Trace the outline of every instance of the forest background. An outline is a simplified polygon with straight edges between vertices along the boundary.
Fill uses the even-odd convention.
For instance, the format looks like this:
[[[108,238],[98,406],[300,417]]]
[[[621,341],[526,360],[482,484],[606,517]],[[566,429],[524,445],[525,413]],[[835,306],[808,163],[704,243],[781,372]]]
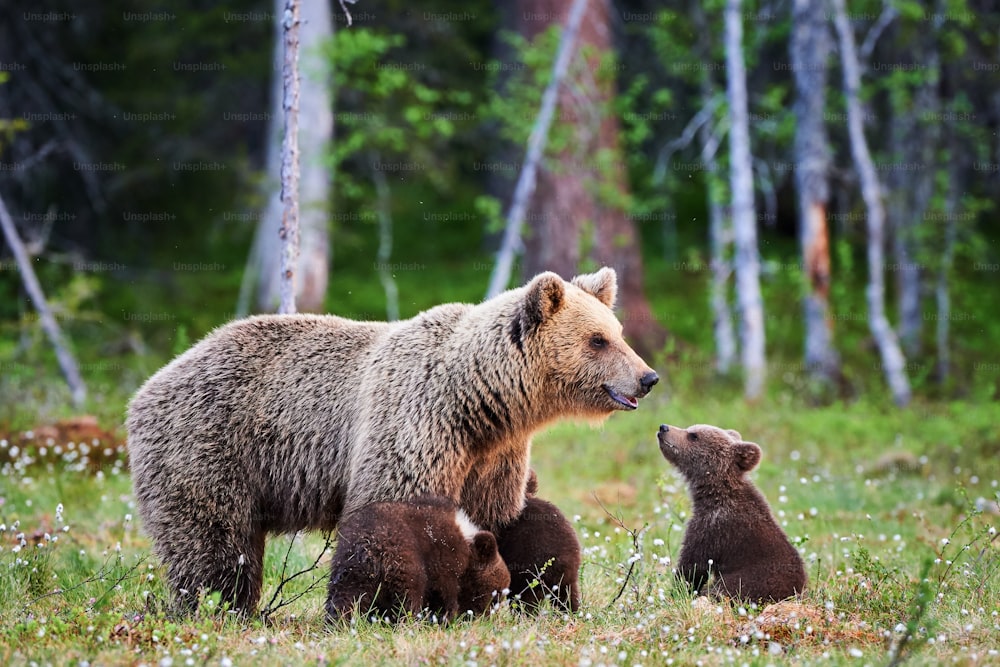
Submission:
[[[812,532],[823,581],[837,610],[859,604],[857,571],[835,563],[867,558],[867,548],[842,553],[836,541],[865,532],[855,522],[883,510],[884,530],[924,542],[930,554],[959,526],[988,542],[977,583],[997,578],[996,541],[988,531],[997,511],[1000,273],[996,203],[1000,198],[1000,16],[986,1],[813,2],[591,2],[587,3],[519,241],[511,287],[544,269],[569,276],[607,264],[618,269],[625,334],[665,379],[640,418],[617,417],[601,432],[566,426],[539,440],[535,465],[561,506],[599,525],[611,519],[587,500],[602,491],[641,526],[646,509],[685,502],[651,445],[656,423],[705,421],[739,429],[766,449],[759,480],[770,498],[810,467],[847,497],[805,497],[803,510],[831,511],[844,524]],[[0,247],[0,432],[5,454],[0,519],[52,527],[55,507],[74,495],[95,512],[85,562],[65,576],[87,581],[130,510],[121,425],[128,397],[152,372],[215,327],[239,315],[275,309],[279,54],[274,51],[281,6],[237,1],[218,8],[183,2],[167,8],[111,1],[73,6],[5,4],[0,17],[0,194],[86,386],[86,395],[69,390],[9,242]],[[570,12],[570,2],[441,2],[428,9],[362,0],[348,7],[304,4],[300,308],[362,319],[406,318],[441,302],[485,298],[528,141]],[[916,551],[882,579],[893,598],[863,621],[890,634],[856,640],[891,651],[906,636],[927,644],[933,630],[892,630],[930,612],[919,604],[924,552]],[[115,472],[122,511],[86,501],[94,483],[37,435],[72,441],[85,432],[101,442],[82,469]],[[19,606],[28,580],[11,575],[3,608],[14,623],[12,652],[37,630],[37,614]],[[558,448],[600,458],[606,440],[619,443],[619,453],[579,477],[561,470]],[[637,547],[619,530],[623,543],[595,567],[616,570]],[[138,589],[109,596],[108,619],[134,606]],[[127,544],[139,559],[149,546],[127,520]],[[996,593],[976,603],[996,629]],[[905,518],[934,497],[935,520]],[[879,501],[865,494],[884,475],[891,490]],[[70,599],[49,617],[86,608]],[[975,627],[963,651],[981,650]]]

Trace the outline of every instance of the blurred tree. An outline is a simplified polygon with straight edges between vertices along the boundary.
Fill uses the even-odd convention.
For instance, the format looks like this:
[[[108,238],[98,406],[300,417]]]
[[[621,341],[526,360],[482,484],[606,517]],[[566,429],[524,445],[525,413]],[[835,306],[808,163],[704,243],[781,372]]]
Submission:
[[[733,269],[731,255],[733,232],[729,208],[724,204],[728,198],[728,190],[718,155],[724,136],[721,129],[713,121],[720,106],[719,93],[709,64],[714,63],[709,22],[701,3],[696,1],[691,8],[698,34],[695,53],[706,66],[699,68],[702,109],[698,114],[705,116],[698,129],[702,161],[705,170],[707,203],[709,223],[708,228],[711,278],[709,291],[715,343],[715,366],[718,373],[727,374],[737,361],[737,346],[729,294]]]
[[[833,329],[829,300],[831,276],[830,247],[827,220],[829,155],[825,127],[826,108],[827,62],[831,47],[825,0],[794,0],[792,4],[793,29],[790,39],[790,56],[796,91],[795,109],[796,127],[794,150],[802,263],[806,287],[804,298],[805,349],[804,362],[811,379],[827,386],[839,373],[839,360],[833,344]]]
[[[527,208],[537,187],[537,173],[549,136],[558,101],[558,96],[571,61],[576,53],[576,38],[587,4],[587,0],[574,0],[566,25],[561,34],[558,51],[554,60],[551,77],[545,88],[537,115],[528,138],[525,155],[512,196],[501,242],[486,294],[487,299],[495,297],[508,287],[515,257],[523,242],[521,233]]]
[[[80,374],[78,365],[49,306],[33,268],[30,257],[18,234],[12,218],[1,196],[0,199],[0,225],[3,235],[15,258],[26,290],[39,316],[39,320],[53,347],[60,366],[71,392],[72,401],[77,408],[81,407],[86,397],[86,386]]]
[[[863,129],[863,112],[859,98],[860,82],[860,70],[853,32],[848,18],[844,0],[833,0],[834,22],[837,30],[843,74],[843,85],[846,104],[851,150],[861,184],[861,190],[867,212],[867,251],[869,279],[866,291],[868,307],[869,327],[880,353],[882,368],[896,404],[902,406],[909,403],[911,392],[905,361],[897,336],[885,313],[884,259],[885,211],[882,190]]]
[[[667,333],[650,308],[645,292],[642,257],[634,223],[627,215],[629,196],[624,159],[620,148],[618,119],[613,112],[616,63],[612,49],[610,0],[590,0],[583,17],[579,35],[581,57],[575,61],[559,94],[558,121],[567,134],[552,152],[558,156],[543,163],[527,219],[523,271],[525,280],[541,271],[552,270],[567,278],[578,272],[584,257],[615,268],[619,277],[619,308],[628,336],[639,353],[649,356],[663,348]],[[521,37],[531,41],[555,25],[565,25],[570,5],[559,0],[519,0],[515,4],[514,28]]]
[[[322,48],[333,32],[329,0],[301,3],[300,47],[303,63],[303,84],[300,89],[298,135],[300,173],[299,184],[299,253],[296,286],[296,301],[299,311],[322,311],[327,287],[330,258],[329,215],[330,178],[325,158],[333,132],[332,104],[329,91],[329,76],[325,58],[320,57]],[[279,301],[281,269],[281,240],[279,236],[283,214],[281,191],[281,147],[284,118],[281,68],[284,58],[282,23],[285,12],[285,0],[275,0],[275,34],[271,87],[271,111],[268,134],[266,187],[268,191],[267,203],[258,225],[244,277],[237,312],[244,315],[249,310],[250,292],[254,291],[254,304],[257,311],[274,311]]]
[[[750,143],[749,118],[743,47],[742,0],[727,0],[724,17],[727,72],[727,89],[730,118],[729,146],[730,150],[730,177],[732,193],[732,216],[734,232],[736,288],[740,314],[741,360],[744,372],[744,395],[752,401],[761,397],[766,376],[765,341],[763,306],[759,278],[759,263]]]

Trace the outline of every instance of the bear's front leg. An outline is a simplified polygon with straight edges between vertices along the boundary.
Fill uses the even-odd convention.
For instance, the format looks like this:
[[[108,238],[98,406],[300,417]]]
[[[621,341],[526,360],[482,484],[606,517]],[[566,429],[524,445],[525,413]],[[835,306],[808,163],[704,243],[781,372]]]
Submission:
[[[483,457],[473,462],[461,492],[460,506],[478,527],[495,533],[516,520],[524,509],[525,490],[528,477],[528,451],[526,445],[523,450]]]

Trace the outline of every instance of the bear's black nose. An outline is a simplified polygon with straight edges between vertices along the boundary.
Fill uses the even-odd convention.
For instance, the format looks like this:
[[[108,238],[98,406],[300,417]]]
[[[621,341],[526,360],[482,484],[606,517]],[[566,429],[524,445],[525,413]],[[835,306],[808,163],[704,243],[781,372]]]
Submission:
[[[658,375],[654,372],[651,371],[640,378],[640,383],[643,389],[648,392],[659,380]]]
[[[669,426],[665,424],[661,424],[659,428],[660,433],[665,433],[669,431]]]

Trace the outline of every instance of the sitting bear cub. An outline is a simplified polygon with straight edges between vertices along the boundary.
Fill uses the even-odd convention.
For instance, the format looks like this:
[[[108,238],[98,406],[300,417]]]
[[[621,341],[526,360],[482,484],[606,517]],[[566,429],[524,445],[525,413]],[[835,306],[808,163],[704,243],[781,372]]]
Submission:
[[[441,496],[425,495],[406,501],[372,503],[344,518],[339,527],[337,547],[333,558],[326,617],[332,621],[349,616],[356,603],[362,612],[369,611],[394,622],[407,613],[416,615],[426,609],[444,623],[469,610],[476,614],[484,614],[510,584],[510,575],[499,553],[494,535],[487,531],[480,531],[452,501]]]
[[[534,470],[530,470],[526,488],[525,508],[516,520],[496,533],[499,550],[511,574],[510,592],[512,596],[519,596],[520,604],[525,611],[535,611],[543,600],[550,595],[553,606],[575,613],[580,605],[579,571],[581,564],[581,545],[574,529],[563,513],[554,504],[536,497],[537,477]]]
[[[772,515],[766,500],[745,475],[759,464],[762,453],[758,444],[743,441],[738,432],[705,425],[696,425],[686,429],[661,424],[658,435],[659,445],[662,455],[679,470],[687,480],[693,504],[693,511],[684,536],[677,572],[696,592],[702,592],[711,574],[715,577],[709,592],[718,597],[725,596],[751,601],[776,601],[800,594],[806,586],[806,576],[802,559]]]

